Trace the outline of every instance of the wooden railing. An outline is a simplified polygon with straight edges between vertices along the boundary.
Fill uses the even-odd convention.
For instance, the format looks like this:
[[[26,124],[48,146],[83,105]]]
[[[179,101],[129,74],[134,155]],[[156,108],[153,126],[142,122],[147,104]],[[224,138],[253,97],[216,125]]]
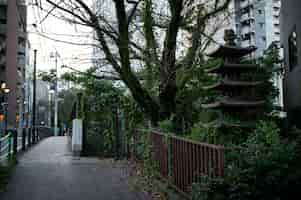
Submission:
[[[222,177],[224,174],[224,148],[221,146],[203,143],[199,143],[180,138],[175,137],[171,137],[172,158],[172,162],[173,168],[172,167],[173,180],[174,184],[182,190],[186,192],[190,190],[191,184],[199,181],[200,177],[204,175],[212,177]]]
[[[169,181],[180,190],[187,193],[191,191],[192,184],[199,181],[201,176],[220,177],[224,176],[224,152],[225,150],[223,146],[201,143],[178,137],[172,135],[168,136],[159,132],[153,131],[149,131],[152,151],[153,160],[157,162],[160,174],[164,178]],[[138,136],[145,134],[146,130],[136,130],[134,134],[134,145],[141,143],[141,138]]]

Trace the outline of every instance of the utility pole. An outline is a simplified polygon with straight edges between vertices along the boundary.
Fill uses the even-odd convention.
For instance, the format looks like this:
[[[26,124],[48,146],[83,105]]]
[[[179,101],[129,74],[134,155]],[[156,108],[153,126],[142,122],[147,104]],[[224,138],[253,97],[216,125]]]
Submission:
[[[52,114],[52,93],[49,92],[48,95],[49,100],[48,111],[49,109],[48,114],[48,126],[51,127],[52,127],[51,121],[52,119],[51,112]]]
[[[33,80],[33,100],[32,117],[32,142],[35,143],[36,137],[35,138],[36,130],[36,126],[35,128],[36,124],[36,63],[37,55],[37,51],[35,48],[34,53],[34,63]]]
[[[54,119],[55,117],[54,122],[54,132],[55,136],[58,136],[58,66],[57,62],[58,62],[57,60],[58,54],[56,50],[55,55],[55,64],[56,70],[55,87],[55,114]]]

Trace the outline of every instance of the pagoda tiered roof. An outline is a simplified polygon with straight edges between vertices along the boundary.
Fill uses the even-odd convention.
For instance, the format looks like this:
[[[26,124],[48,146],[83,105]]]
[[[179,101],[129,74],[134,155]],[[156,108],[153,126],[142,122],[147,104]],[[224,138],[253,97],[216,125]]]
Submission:
[[[209,104],[203,104],[202,107],[206,109],[211,109],[228,108],[235,108],[235,107],[239,108],[246,107],[246,108],[253,107],[261,107],[265,105],[265,101],[263,100],[258,100],[254,101],[248,100],[240,100],[228,98],[225,98],[221,99],[216,102]]]
[[[221,62],[215,66],[205,70],[206,73],[227,73],[240,72],[253,71],[258,69],[258,65],[254,64],[241,64],[227,63],[223,63]]]
[[[228,121],[223,119],[218,119],[211,122],[206,123],[202,123],[202,126],[206,128],[210,128],[214,127],[216,128],[227,127],[231,127],[233,128],[237,127],[242,128],[242,127],[247,128],[252,128],[256,127],[256,122],[254,121],[247,121],[231,122]]]
[[[257,48],[253,46],[248,47],[244,48],[235,46],[226,45],[222,45],[217,48],[217,49],[207,55],[210,57],[219,58],[226,58],[224,57],[232,58],[240,58],[245,56],[255,51],[256,51]]]
[[[224,89],[229,88],[229,89],[242,88],[255,87],[263,85],[265,83],[262,81],[238,81],[226,80],[222,80],[217,83],[212,85],[203,87],[204,90],[220,89]]]
[[[221,110],[223,114],[228,114],[230,116],[239,114],[240,120],[238,123],[229,122],[231,124],[220,124],[228,127],[232,126],[241,126],[241,121],[250,122],[257,118],[264,108],[267,102],[264,97],[259,97],[260,93],[258,92],[261,86],[263,87],[265,82],[264,80],[257,80],[257,76],[260,72],[260,66],[257,64],[243,62],[243,59],[258,49],[254,46],[246,47],[246,48],[237,46],[235,40],[236,40],[236,36],[233,30],[225,30],[225,37],[224,35],[225,45],[220,46],[215,50],[207,55],[214,59],[206,66],[208,67],[204,71],[210,75],[215,74],[215,80],[218,79],[217,83],[202,88],[206,90],[219,90],[220,97],[215,98],[214,102],[208,104],[202,105],[203,108],[208,109],[216,109]]]

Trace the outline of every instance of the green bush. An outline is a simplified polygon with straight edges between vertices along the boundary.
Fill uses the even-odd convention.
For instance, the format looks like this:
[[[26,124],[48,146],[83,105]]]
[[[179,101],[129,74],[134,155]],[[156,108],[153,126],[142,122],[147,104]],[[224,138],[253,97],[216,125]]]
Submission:
[[[240,150],[236,150],[229,154],[227,158],[227,166],[225,172],[225,177],[222,179],[217,179],[211,178],[203,179],[199,183],[194,185],[193,194],[194,200],[255,200],[269,200],[290,199],[299,193],[299,189],[301,185],[301,158],[299,142],[289,142],[282,139],[279,134],[279,129],[274,122],[260,122],[254,132],[243,145]]]
[[[1,166],[0,164],[0,193],[4,191],[8,182],[9,179],[12,173],[12,169],[13,171],[15,164],[16,166],[16,162],[15,158],[14,158],[9,161],[8,162],[7,166]]]

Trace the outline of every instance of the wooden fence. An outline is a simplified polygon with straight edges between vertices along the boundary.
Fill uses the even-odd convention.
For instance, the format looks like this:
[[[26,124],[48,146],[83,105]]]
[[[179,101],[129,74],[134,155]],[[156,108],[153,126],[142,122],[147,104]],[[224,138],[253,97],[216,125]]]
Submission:
[[[161,133],[154,131],[150,131],[150,141],[151,143],[153,160],[157,161],[160,174],[162,177],[170,181],[175,186],[182,191],[188,193],[191,191],[191,187],[194,182],[198,182],[201,176],[220,177],[224,176],[224,152],[225,150],[223,146],[201,143],[174,136],[167,136]],[[134,136],[134,144],[138,144],[141,143],[141,135],[147,131],[143,130],[136,130]]]

